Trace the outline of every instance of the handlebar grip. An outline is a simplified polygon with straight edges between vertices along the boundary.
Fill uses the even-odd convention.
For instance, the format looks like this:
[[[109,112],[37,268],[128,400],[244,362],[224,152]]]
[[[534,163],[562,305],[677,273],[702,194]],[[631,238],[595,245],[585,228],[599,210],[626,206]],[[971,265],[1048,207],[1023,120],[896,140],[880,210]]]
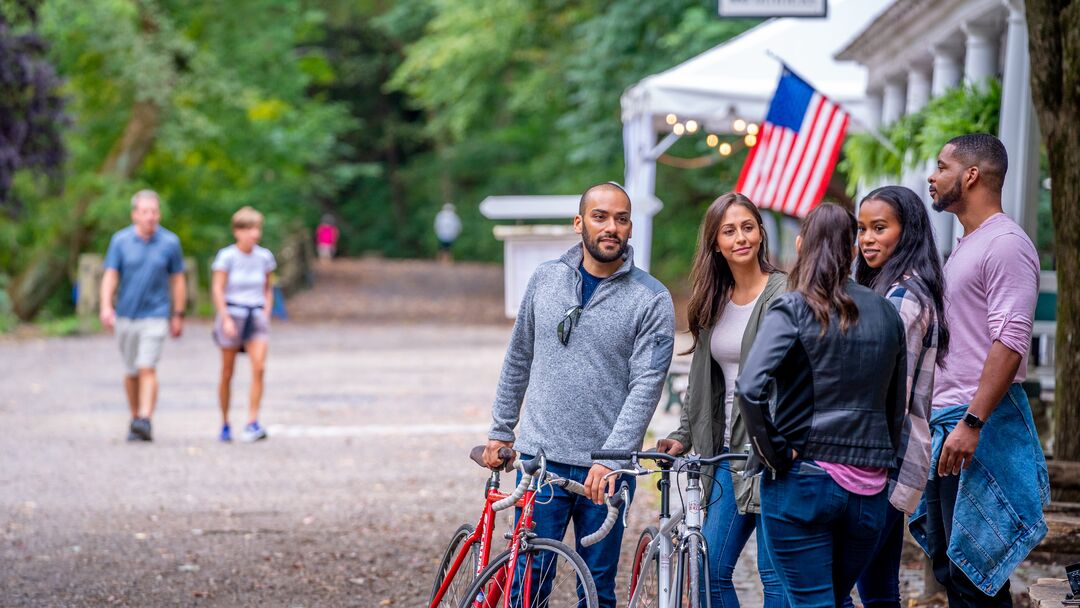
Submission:
[[[606,518],[600,527],[594,532],[582,538],[581,541],[582,546],[588,547],[598,542],[607,536],[617,523],[623,502],[622,491],[607,499],[607,506],[608,510]]]
[[[591,453],[591,458],[594,460],[605,460],[624,461],[632,459],[633,452],[626,450],[599,450]]]
[[[513,492],[505,498],[492,504],[492,509],[497,512],[515,505],[527,490],[532,480],[532,475],[523,474],[520,482]]]

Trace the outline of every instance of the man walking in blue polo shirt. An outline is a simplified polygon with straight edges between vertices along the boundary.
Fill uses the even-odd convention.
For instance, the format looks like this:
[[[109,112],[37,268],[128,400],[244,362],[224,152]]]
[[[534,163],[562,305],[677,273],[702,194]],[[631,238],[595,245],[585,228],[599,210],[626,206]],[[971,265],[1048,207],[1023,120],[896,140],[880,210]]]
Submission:
[[[128,437],[128,441],[152,441],[150,420],[156,404],[158,386],[155,369],[161,354],[166,333],[177,339],[182,333],[186,302],[183,256],[178,237],[160,225],[160,199],[152,190],[141,190],[132,197],[132,225],[113,234],[105,259],[105,270],[100,293],[100,318],[103,326],[116,333],[125,368],[124,384],[132,419]],[[119,285],[119,290],[114,307],[113,297]]]

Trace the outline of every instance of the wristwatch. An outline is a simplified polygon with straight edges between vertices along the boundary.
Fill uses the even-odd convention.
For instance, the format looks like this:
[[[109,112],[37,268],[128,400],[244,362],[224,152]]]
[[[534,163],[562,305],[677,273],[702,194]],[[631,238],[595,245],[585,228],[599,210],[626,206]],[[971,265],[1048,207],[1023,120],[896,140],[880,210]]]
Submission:
[[[186,312],[182,310],[178,310],[180,311],[174,311],[171,316],[174,317],[178,317],[182,319],[186,316]]]
[[[985,422],[973,413],[969,411],[964,415],[963,422],[969,427],[976,430],[979,430],[985,426]]]

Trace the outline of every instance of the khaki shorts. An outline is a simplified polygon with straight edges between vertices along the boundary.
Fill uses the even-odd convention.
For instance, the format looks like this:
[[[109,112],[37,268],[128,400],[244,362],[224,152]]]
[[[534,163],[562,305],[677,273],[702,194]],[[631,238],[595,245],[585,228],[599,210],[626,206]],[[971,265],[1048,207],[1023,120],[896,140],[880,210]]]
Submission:
[[[136,376],[139,369],[154,369],[159,360],[163,349],[163,345],[169,329],[169,321],[165,318],[146,318],[134,319],[121,317],[116,319],[115,330],[127,376]]]

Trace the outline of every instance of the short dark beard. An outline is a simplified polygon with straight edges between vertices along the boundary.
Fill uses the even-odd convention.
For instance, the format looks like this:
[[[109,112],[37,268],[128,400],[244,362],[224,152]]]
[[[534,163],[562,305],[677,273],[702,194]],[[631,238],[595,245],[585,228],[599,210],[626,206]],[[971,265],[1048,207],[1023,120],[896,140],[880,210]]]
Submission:
[[[954,183],[953,187],[947,192],[943,193],[939,192],[938,200],[932,203],[932,207],[936,212],[940,212],[944,211],[959,201],[962,197],[962,190],[960,181],[958,178]]]
[[[602,232],[594,238],[590,234],[587,228],[583,223],[582,228],[582,241],[585,248],[596,261],[603,263],[609,263],[624,257],[627,250],[627,242],[621,239],[616,235]],[[619,240],[620,244],[619,248],[613,253],[605,253],[599,246],[599,239],[605,236]]]

